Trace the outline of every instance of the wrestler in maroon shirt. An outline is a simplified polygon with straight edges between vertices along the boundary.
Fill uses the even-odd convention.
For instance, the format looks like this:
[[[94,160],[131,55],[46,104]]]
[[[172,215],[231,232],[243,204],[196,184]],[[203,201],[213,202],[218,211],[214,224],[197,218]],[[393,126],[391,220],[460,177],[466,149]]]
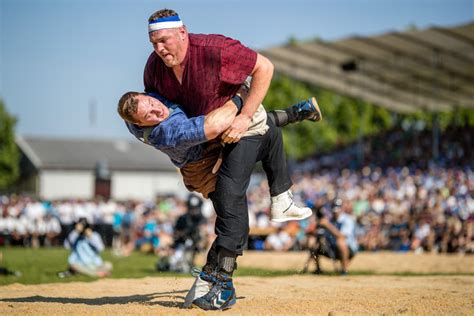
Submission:
[[[233,96],[248,76],[253,76],[248,96],[239,115],[235,119],[232,125],[224,134],[223,140],[228,143],[235,142],[247,131],[254,113],[265,97],[273,74],[273,65],[267,58],[244,46],[239,41],[219,35],[189,34],[184,25],[177,28],[160,29],[149,33],[149,37],[154,49],[147,62],[144,74],[145,90],[158,92],[169,100],[182,106],[189,117],[204,115],[216,108],[221,106]]]
[[[177,78],[173,69],[167,66],[156,52],[150,54],[145,70],[144,80],[146,92],[157,92],[176,104],[180,104],[187,114],[192,117],[207,114],[211,111],[221,106],[235,94],[247,77],[251,74],[257,60],[257,53],[242,45],[238,41],[219,35],[189,34],[189,45],[184,59],[179,65],[183,70],[181,84]]]

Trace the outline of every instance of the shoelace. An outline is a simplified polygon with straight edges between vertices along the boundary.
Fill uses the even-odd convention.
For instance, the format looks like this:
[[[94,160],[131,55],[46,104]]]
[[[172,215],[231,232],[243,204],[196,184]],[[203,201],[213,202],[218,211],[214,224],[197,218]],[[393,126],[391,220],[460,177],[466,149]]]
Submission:
[[[287,212],[294,204],[292,191],[291,193],[290,189],[288,192],[288,195],[291,201],[290,205],[281,213],[283,213]]]
[[[215,296],[216,298],[225,286],[225,282],[217,279],[216,277],[216,281],[211,288],[209,292],[204,295],[203,298],[207,301],[211,301]]]
[[[217,296],[221,291],[223,287],[223,284],[221,283],[216,283],[215,285],[211,287],[211,289],[209,293],[211,297]]]
[[[197,277],[201,275],[201,273],[205,273],[206,277],[206,279],[202,278],[200,278],[207,282],[212,282],[210,283],[216,284],[224,281],[219,280],[215,275],[204,272],[200,269],[196,267],[193,267],[191,270],[191,274],[193,277]]]

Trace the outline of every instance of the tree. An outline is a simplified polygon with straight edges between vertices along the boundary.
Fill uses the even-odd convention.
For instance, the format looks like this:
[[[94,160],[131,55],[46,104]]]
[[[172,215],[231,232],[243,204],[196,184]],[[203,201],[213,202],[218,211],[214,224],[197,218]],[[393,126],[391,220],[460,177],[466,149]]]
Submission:
[[[16,123],[16,118],[10,115],[6,110],[3,101],[0,99],[0,190],[5,190],[9,191],[17,180],[19,176],[19,151],[15,142],[14,131],[14,127]]]
[[[392,112],[385,108],[363,101],[344,96],[328,90],[321,89],[280,74],[276,74],[272,81],[268,92],[263,103],[267,110],[282,109],[300,100],[306,99],[312,96],[316,96],[324,119],[319,123],[307,122],[290,125],[282,129],[285,151],[288,157],[292,159],[302,159],[318,153],[328,152],[339,146],[349,145],[371,136],[388,131],[396,126],[406,125],[411,126],[419,125],[426,129],[432,129],[435,123],[442,131],[454,126],[462,127],[474,125],[474,109],[460,106],[444,112],[431,112],[421,109],[415,112],[406,114]]]
[[[333,149],[338,145],[345,145],[355,142],[361,137],[372,135],[390,128],[394,123],[388,110],[368,103],[349,98],[327,90],[316,88],[302,82],[296,81],[286,76],[276,75],[273,79],[269,90],[264,101],[266,109],[281,109],[300,100],[306,99],[312,96],[316,96],[323,115],[323,120],[317,123],[305,122],[283,128],[283,136],[287,157],[294,159],[301,159],[316,153],[327,152]]]

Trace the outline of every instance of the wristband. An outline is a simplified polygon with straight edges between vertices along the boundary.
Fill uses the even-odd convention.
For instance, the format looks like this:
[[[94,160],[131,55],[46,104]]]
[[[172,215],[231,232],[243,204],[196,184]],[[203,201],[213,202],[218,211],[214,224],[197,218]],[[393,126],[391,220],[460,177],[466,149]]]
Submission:
[[[233,103],[234,103],[238,110],[237,114],[240,114],[241,110],[243,106],[243,102],[241,97],[237,95],[235,95],[232,99]]]

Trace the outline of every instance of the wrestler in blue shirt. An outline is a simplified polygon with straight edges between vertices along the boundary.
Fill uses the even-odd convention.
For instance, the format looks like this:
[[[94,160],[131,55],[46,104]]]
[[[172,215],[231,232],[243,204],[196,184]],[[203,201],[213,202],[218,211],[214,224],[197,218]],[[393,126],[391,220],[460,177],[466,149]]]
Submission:
[[[136,102],[134,112],[132,116],[133,120],[125,120],[127,127],[132,134],[140,140],[154,147],[169,156],[174,165],[181,168],[188,163],[198,161],[202,156],[203,148],[202,144],[216,137],[224,131],[231,123],[236,114],[242,105],[241,97],[235,97],[222,107],[215,110],[204,116],[188,118],[186,114],[180,109],[178,105],[169,101],[157,94],[151,93],[146,94],[130,92],[123,96],[124,102]],[[133,103],[125,108],[133,107]],[[136,124],[129,122],[131,121],[136,122]]]
[[[205,143],[221,135],[232,123],[242,102],[239,97],[235,97],[220,107],[203,116],[188,118],[186,114],[176,105],[156,94],[151,95],[135,92],[127,92],[121,98],[118,105],[118,112],[125,121],[130,132],[140,140],[152,146],[168,155],[173,163],[183,171],[188,164],[204,159]],[[262,123],[265,128],[269,125],[269,131],[264,129],[262,136],[255,139],[261,142],[262,146],[256,158],[261,159],[269,181],[271,197],[271,215],[273,221],[281,222],[291,220],[299,220],[309,217],[312,213],[311,209],[298,207],[293,201],[290,190],[291,182],[286,165],[286,160],[283,153],[281,133],[276,126],[275,121],[280,125],[314,118],[315,113],[321,118],[319,108],[315,107],[316,102],[314,98],[301,102],[274,115],[268,115],[271,119],[267,121],[264,112],[263,120],[255,119],[256,126]],[[213,160],[206,160],[206,164],[186,171],[187,177],[183,174],[183,178],[187,187],[200,192],[205,196],[214,191],[202,192],[213,188],[202,188],[202,184],[213,183],[208,177],[205,182],[199,173],[203,171],[207,172],[209,165]],[[217,159],[211,172],[216,175],[219,165],[219,159]],[[281,188],[289,188],[282,193],[273,193]],[[243,164],[250,163],[255,165],[256,161],[242,161]],[[195,183],[196,176],[199,183]]]

